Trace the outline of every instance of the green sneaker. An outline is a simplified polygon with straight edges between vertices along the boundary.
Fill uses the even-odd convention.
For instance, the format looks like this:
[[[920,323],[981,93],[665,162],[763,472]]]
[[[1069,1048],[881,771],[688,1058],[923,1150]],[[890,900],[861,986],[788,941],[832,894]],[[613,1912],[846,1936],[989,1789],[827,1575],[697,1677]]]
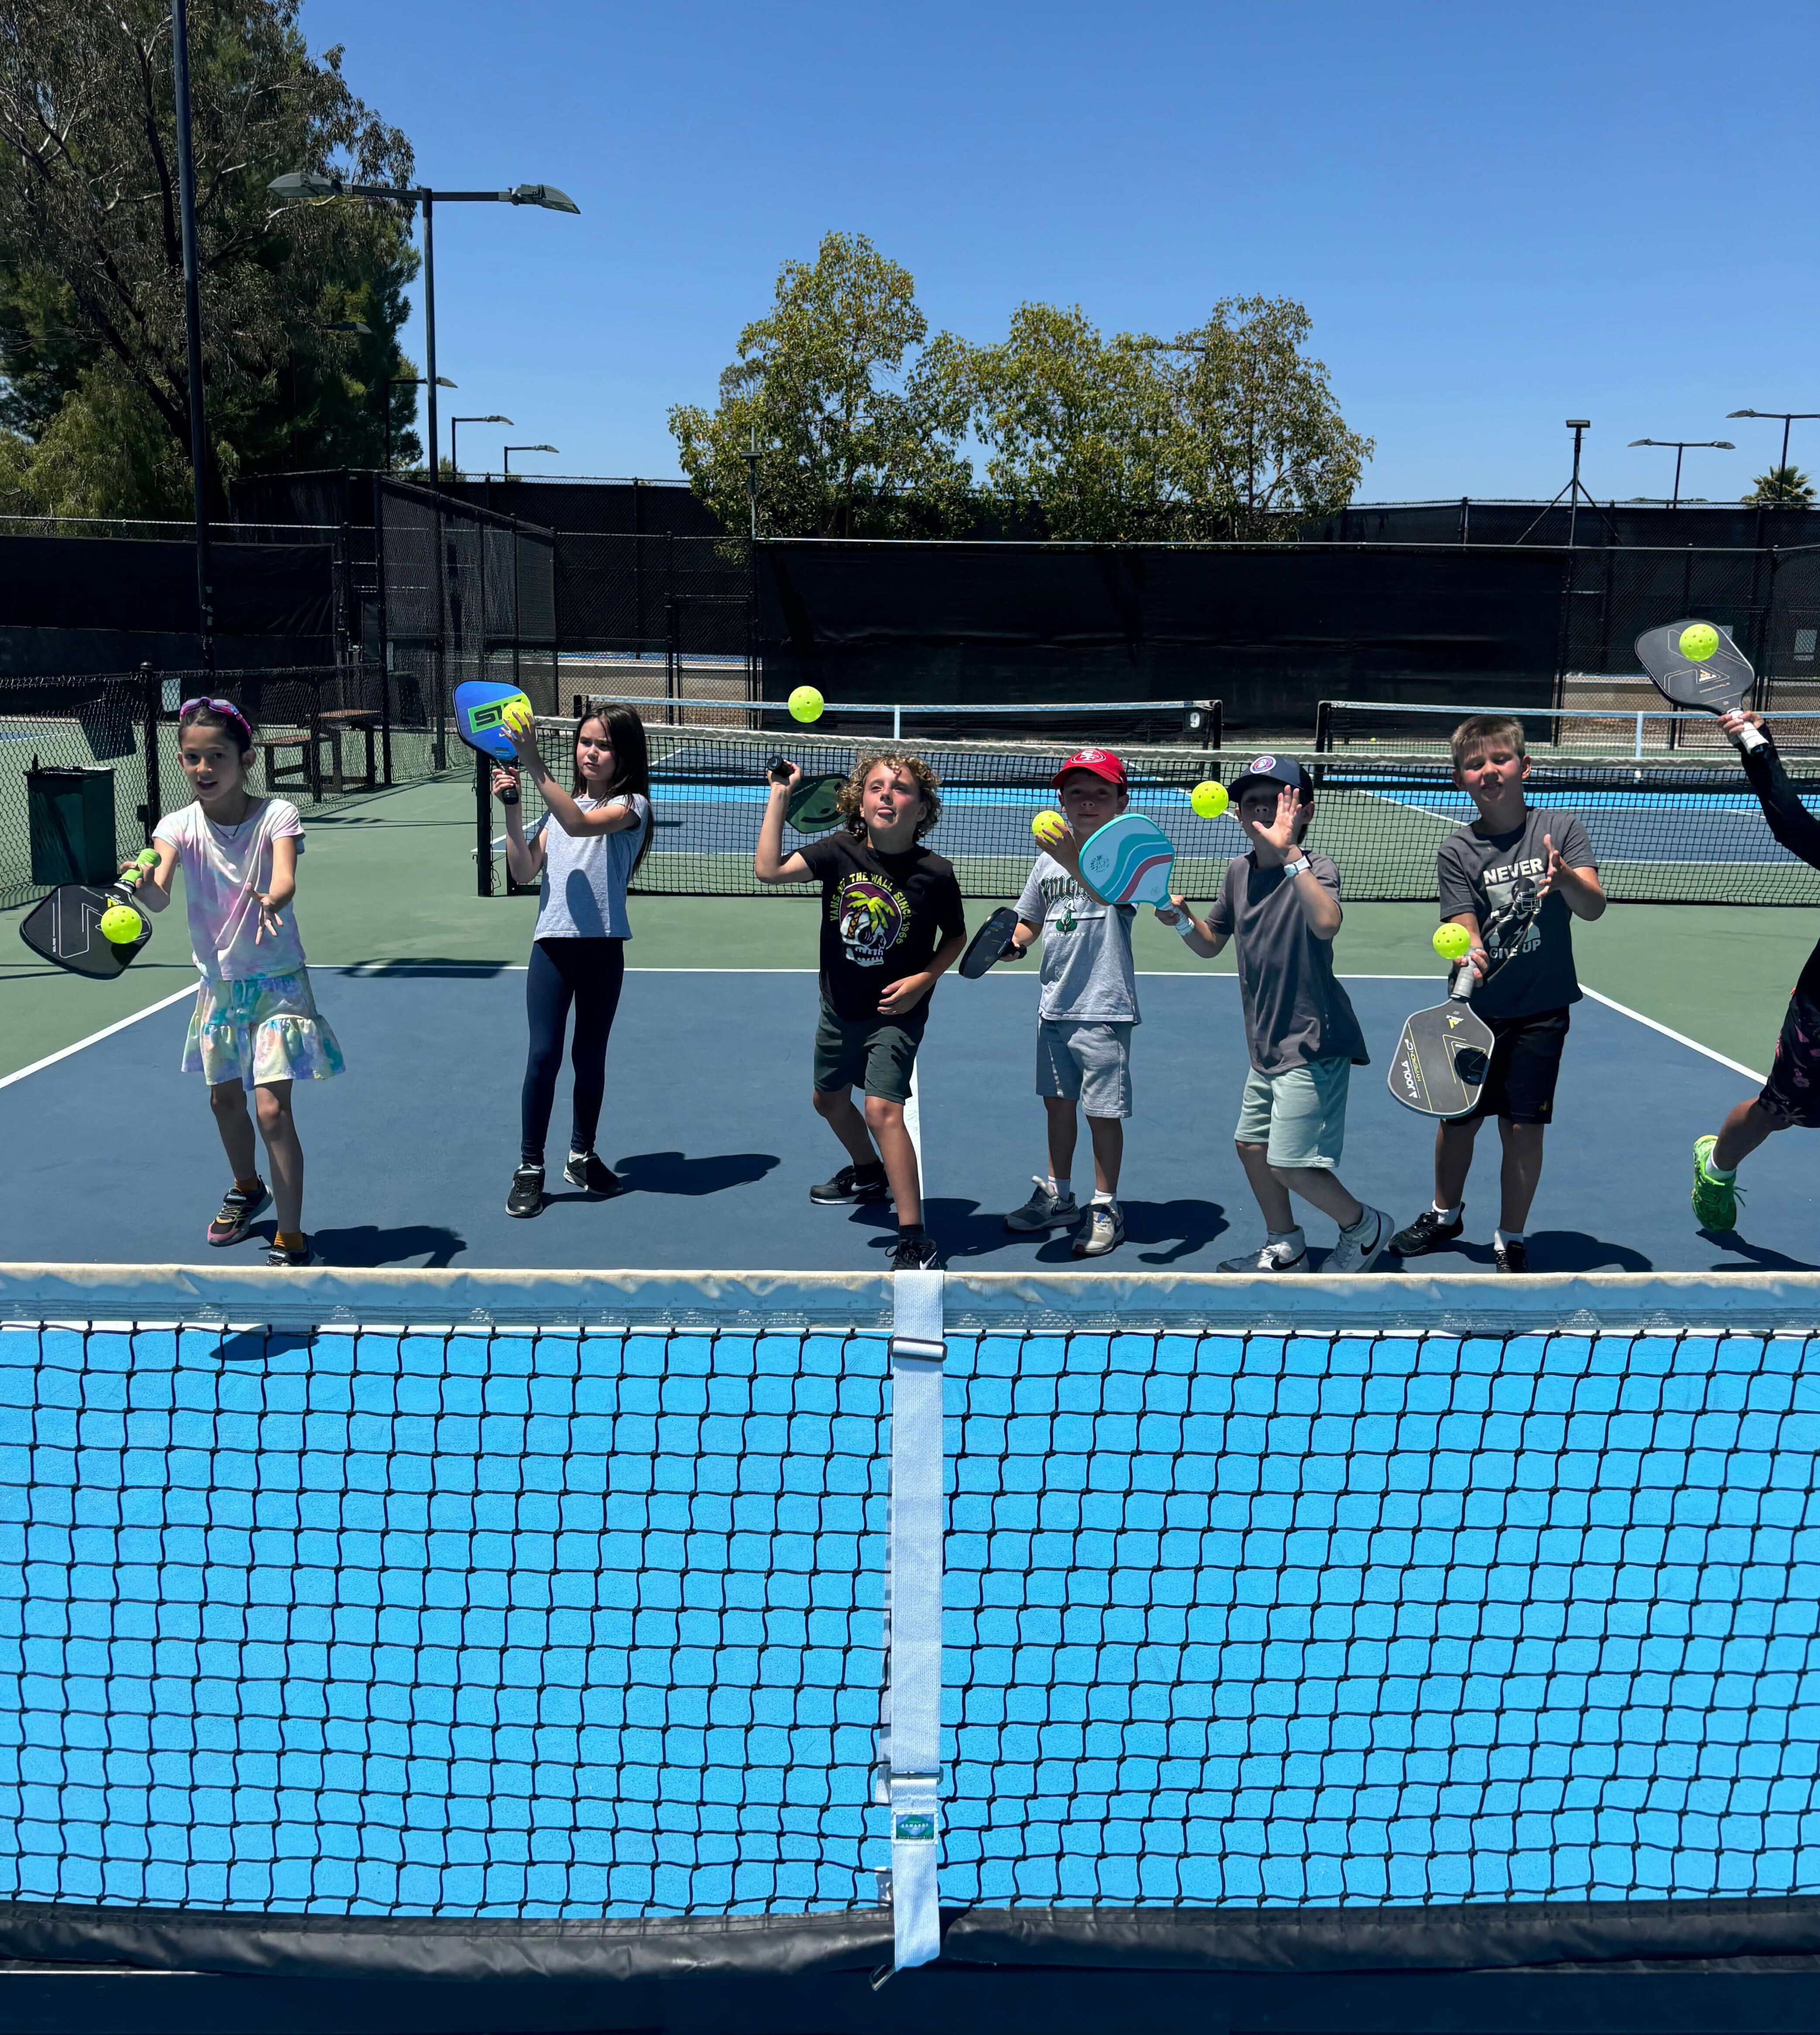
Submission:
[[[1735,1182],[1718,1180],[1710,1177],[1706,1165],[1717,1143],[1716,1135],[1702,1135],[1694,1144],[1694,1177],[1691,1196],[1692,1208],[1701,1228],[1720,1235],[1732,1232],[1736,1227],[1739,1197]]]

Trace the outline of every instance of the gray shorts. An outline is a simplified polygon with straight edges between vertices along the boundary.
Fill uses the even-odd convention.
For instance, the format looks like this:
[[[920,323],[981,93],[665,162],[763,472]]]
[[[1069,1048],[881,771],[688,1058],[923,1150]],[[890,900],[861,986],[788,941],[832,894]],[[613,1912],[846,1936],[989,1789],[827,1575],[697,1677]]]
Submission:
[[[1103,1022],[1043,1020],[1039,1024],[1036,1057],[1036,1085],[1038,1094],[1079,1101],[1089,1117],[1122,1119],[1132,1113],[1130,1063],[1131,1021]]]
[[[1351,1063],[1344,1058],[1330,1056],[1268,1077],[1253,1069],[1248,1073],[1235,1136],[1238,1142],[1266,1145],[1268,1164],[1279,1168],[1336,1168],[1342,1154]]]

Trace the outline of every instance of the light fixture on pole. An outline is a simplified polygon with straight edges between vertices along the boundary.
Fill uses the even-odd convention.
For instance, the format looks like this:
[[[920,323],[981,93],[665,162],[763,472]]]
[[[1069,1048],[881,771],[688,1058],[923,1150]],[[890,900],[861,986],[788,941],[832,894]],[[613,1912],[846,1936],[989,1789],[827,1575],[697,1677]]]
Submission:
[[[457,434],[459,424],[464,422],[499,423],[511,426],[514,421],[509,417],[494,413],[490,415],[451,418],[451,457],[452,476],[457,483],[461,478],[457,447]]]
[[[390,393],[393,387],[403,386],[417,387],[427,386],[424,377],[382,377],[381,381],[382,396],[385,453],[385,471],[391,472],[393,467]],[[453,389],[459,386],[447,377],[436,377],[434,386]]]
[[[1583,496],[1589,507],[1596,510],[1598,504],[1581,483],[1580,476],[1583,434],[1592,427],[1590,419],[1567,419],[1564,426],[1574,433],[1572,472],[1570,480],[1537,515],[1516,541],[1521,544],[1566,495],[1570,499],[1569,548],[1573,548],[1576,542],[1577,507]]]
[[[513,451],[540,451],[558,456],[560,449],[551,444],[541,443],[534,445],[506,445],[502,449],[505,477],[510,478],[510,457]]]
[[[1728,419],[1743,418],[1782,421],[1784,425],[1779,471],[1784,477],[1788,472],[1789,445],[1792,422],[1797,420],[1811,420],[1820,417],[1819,413],[1766,412],[1754,408],[1741,408],[1728,413]]]
[[[547,184],[521,184],[507,190],[486,191],[439,191],[427,186],[391,186],[355,182],[327,173],[300,171],[283,175],[268,183],[269,191],[284,202],[300,202],[344,197],[421,207],[423,223],[427,386],[429,389],[429,485],[436,489],[438,433],[435,388],[441,385],[436,374],[433,226],[434,203],[498,202],[579,215],[580,209],[566,194]]]
[[[1671,510],[1679,506],[1679,489],[1684,450],[1690,448],[1735,450],[1732,441],[1658,441],[1650,437],[1630,442],[1631,447],[1649,446],[1676,450]]]

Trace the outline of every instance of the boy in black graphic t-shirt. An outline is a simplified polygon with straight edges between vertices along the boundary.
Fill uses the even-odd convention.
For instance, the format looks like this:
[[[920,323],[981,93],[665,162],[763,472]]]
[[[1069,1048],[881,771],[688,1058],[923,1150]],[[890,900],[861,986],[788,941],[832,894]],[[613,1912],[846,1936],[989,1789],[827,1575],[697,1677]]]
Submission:
[[[1437,856],[1440,918],[1466,927],[1475,980],[1471,1006],[1495,1035],[1488,1075],[1472,1113],[1437,1125],[1435,1202],[1392,1240],[1392,1250],[1405,1258],[1442,1247],[1462,1234],[1464,1191],[1480,1124],[1498,1118],[1502,1149],[1495,1258],[1500,1273],[1527,1271],[1525,1222],[1537,1186],[1571,1003],[1581,999],[1572,954],[1571,920],[1599,918],[1606,902],[1585,829],[1573,814],[1529,806],[1523,788],[1529,768],[1521,723],[1506,716],[1486,715],[1465,720],[1452,736],[1454,783],[1472,797],[1479,817],[1441,843]]]
[[[773,780],[755,854],[754,872],[764,883],[819,881],[823,900],[819,954],[822,1006],[814,1045],[814,1106],[844,1145],[852,1162],[810,1194],[819,1203],[896,1202],[899,1232],[893,1270],[932,1269],[938,1260],[922,1224],[918,1163],[904,1118],[916,1055],[927,1021],[929,995],[937,978],[961,956],[966,939],[963,908],[952,864],[918,844],[939,818],[940,799],[933,772],[919,757],[885,753],[863,756],[838,797],[844,826],[786,856],[782,848],[785,808],[800,771],[786,764]],[[856,1081],[866,1096],[863,1117],[850,1097]]]

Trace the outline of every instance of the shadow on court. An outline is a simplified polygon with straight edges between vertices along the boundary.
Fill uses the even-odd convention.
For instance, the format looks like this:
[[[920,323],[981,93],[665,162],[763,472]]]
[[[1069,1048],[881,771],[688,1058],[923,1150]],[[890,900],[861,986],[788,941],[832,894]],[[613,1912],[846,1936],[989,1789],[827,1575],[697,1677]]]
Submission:
[[[876,1270],[893,1237],[890,1210],[814,1207],[807,1190],[844,1161],[808,1103],[817,985],[807,973],[649,970],[630,972],[612,1044],[599,1149],[627,1191],[598,1202],[563,1185],[569,1096],[564,1076],[547,1156],[551,1202],[536,1221],[508,1218],[503,1205],[517,1156],[525,1033],[523,972],[438,963],[318,972],[318,999],[343,1042],[348,1071],[295,1097],[309,1171],[306,1218],[325,1262],[355,1266]],[[1537,1270],[1810,1269],[1819,1264],[1820,1144],[1796,1132],[1772,1140],[1747,1165],[1744,1234],[1715,1239],[1695,1230],[1687,1203],[1690,1142],[1750,1087],[1748,1079],[1590,999],[1576,1006],[1530,1244]],[[202,1233],[228,1181],[200,1081],[178,1074],[186,1005],[145,1017],[0,1092],[0,1131],[10,1158],[0,1194],[7,1258],[42,1261],[210,1262]],[[1122,1195],[1127,1237],[1106,1269],[1206,1270],[1258,1242],[1262,1228],[1231,1142],[1246,1063],[1236,981],[1228,975],[1143,976]],[[1074,1264],[1067,1233],[1015,1236],[1002,1223],[1046,1166],[1043,1112],[1034,1091],[1035,976],[1003,973],[940,985],[918,1069],[927,1223],[951,1263],[995,1270]],[[1440,993],[1439,974],[1420,980],[1355,978],[1348,982],[1375,1063],[1355,1070],[1342,1177],[1403,1224],[1428,1201],[1432,1130],[1389,1098],[1382,1071],[1403,1018]],[[1438,1272],[1487,1270],[1496,1210],[1496,1133],[1483,1136],[1461,1245],[1421,1262]],[[1092,1191],[1085,1133],[1074,1160],[1077,1194]],[[1332,1225],[1309,1218],[1315,1262],[1332,1247]]]

